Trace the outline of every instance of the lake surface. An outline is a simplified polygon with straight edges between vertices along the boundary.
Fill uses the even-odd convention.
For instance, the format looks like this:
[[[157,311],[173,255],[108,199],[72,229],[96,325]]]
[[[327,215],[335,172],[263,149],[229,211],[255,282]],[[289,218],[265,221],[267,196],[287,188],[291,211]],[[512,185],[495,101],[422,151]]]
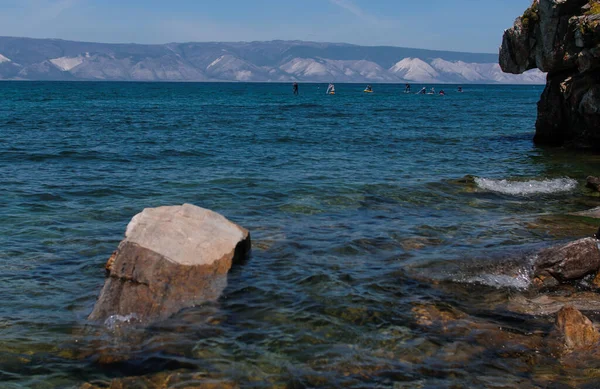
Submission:
[[[375,85],[373,94],[362,93],[364,85],[336,85],[336,96],[325,95],[326,85],[300,84],[300,96],[293,96],[289,84],[23,83],[3,82],[0,91],[0,388],[78,388],[86,382],[106,388],[113,379],[127,378],[128,387],[145,387],[169,375],[171,387],[192,387],[206,378],[223,387],[260,388],[329,388],[547,387],[551,382],[569,387],[600,382],[593,366],[567,366],[535,342],[550,331],[554,318],[515,313],[506,307],[513,296],[528,294],[530,253],[541,247],[596,231],[590,224],[567,228],[561,215],[600,205],[584,188],[585,177],[600,170],[598,156],[535,147],[532,142],[540,86],[466,86],[464,94],[445,84],[446,96],[405,94],[400,85]],[[128,221],[143,208],[188,203],[215,210],[251,231],[254,249],[248,262],[232,269],[222,297],[145,329],[113,322],[95,327],[85,323],[104,282],[104,264],[123,236]]]

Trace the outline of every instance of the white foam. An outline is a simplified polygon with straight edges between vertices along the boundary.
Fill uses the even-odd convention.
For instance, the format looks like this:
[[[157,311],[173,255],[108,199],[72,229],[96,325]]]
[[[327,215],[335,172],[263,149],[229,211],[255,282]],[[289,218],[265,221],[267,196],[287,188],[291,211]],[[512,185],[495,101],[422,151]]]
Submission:
[[[527,290],[531,284],[531,280],[529,272],[524,269],[520,269],[514,275],[504,274],[482,274],[466,278],[458,281],[460,282],[485,285],[496,288],[511,288],[521,290]]]
[[[113,315],[105,320],[104,325],[111,330],[116,328],[124,324],[129,324],[139,322],[139,317],[135,314],[130,314],[125,316],[119,315]]]
[[[497,180],[482,178],[475,178],[475,183],[482,189],[505,194],[519,196],[524,196],[538,194],[548,194],[572,191],[577,185],[577,181],[569,178],[564,178],[544,180],[517,181],[501,180]]]
[[[8,58],[6,57],[1,54],[0,55],[0,63],[9,62],[13,62]]]

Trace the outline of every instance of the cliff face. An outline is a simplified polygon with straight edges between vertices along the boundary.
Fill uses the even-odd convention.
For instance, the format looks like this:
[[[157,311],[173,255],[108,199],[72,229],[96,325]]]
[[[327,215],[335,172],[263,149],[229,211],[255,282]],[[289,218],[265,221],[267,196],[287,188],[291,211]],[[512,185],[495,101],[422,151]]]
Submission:
[[[500,52],[500,65],[503,71],[515,74],[520,74],[529,69],[537,68],[548,73],[546,87],[538,104],[538,115],[536,126],[535,142],[541,144],[567,145],[571,146],[600,149],[600,0],[535,0],[531,7],[520,17],[516,20],[513,27],[505,31]]]

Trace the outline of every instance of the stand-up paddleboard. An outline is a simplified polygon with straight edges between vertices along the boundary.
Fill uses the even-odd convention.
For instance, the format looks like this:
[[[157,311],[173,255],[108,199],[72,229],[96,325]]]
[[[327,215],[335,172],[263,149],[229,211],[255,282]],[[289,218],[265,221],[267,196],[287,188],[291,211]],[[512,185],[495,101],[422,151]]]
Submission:
[[[368,90],[366,89],[365,88],[364,93],[373,93],[373,91],[372,90]]]

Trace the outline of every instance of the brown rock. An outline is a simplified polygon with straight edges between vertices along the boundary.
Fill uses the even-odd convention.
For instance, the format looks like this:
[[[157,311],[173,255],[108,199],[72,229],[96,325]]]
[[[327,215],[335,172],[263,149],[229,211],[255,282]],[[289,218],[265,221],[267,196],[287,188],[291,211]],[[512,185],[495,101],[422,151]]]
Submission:
[[[575,289],[572,293],[566,292],[559,294],[544,294],[527,298],[520,294],[515,295],[510,297],[506,304],[501,306],[508,311],[523,314],[537,316],[543,316],[554,315],[564,307],[568,305],[582,311],[596,311],[600,310],[600,294],[592,292],[577,292]]]
[[[451,307],[446,306],[441,307],[431,304],[416,304],[411,310],[415,320],[418,325],[427,327],[434,326],[438,326],[445,330],[457,322],[467,317],[467,315]]]
[[[600,218],[600,207],[596,207],[585,211],[576,212],[572,213],[572,215],[590,218]]]
[[[541,274],[532,279],[533,285],[539,289],[547,289],[555,287],[559,285],[559,283],[554,277],[547,275]]]
[[[107,389],[132,389],[136,388],[153,389],[179,388],[192,389],[239,389],[238,384],[230,380],[217,377],[211,377],[205,373],[200,372],[195,373],[180,371],[174,372],[164,372],[138,377],[129,377],[113,379],[110,383]],[[99,389],[101,387],[87,383],[80,386],[80,389]]]
[[[600,177],[596,177],[590,176],[586,178],[587,183],[586,186],[591,189],[597,192],[600,191]]]
[[[564,338],[564,343],[567,348],[573,350],[588,348],[596,345],[600,339],[600,333],[596,330],[591,321],[575,308],[571,306],[564,306],[558,313],[555,325],[558,331]]]
[[[597,273],[593,281],[592,282],[593,287],[597,289],[600,289],[600,273]]]
[[[598,247],[598,241],[594,238],[585,238],[568,244],[563,246],[558,246],[543,250],[539,253],[534,265],[534,277],[542,276],[549,274],[561,282],[580,279],[589,274],[597,273],[600,268],[600,251]]]
[[[144,322],[165,318],[184,308],[209,300],[216,300],[226,285],[226,275],[233,263],[246,257],[250,249],[250,236],[248,231],[229,221],[217,213],[191,205],[147,209],[134,217],[128,226],[125,237],[106,265],[108,276],[99,298],[90,316],[89,320],[105,320],[114,316],[127,317]]]

